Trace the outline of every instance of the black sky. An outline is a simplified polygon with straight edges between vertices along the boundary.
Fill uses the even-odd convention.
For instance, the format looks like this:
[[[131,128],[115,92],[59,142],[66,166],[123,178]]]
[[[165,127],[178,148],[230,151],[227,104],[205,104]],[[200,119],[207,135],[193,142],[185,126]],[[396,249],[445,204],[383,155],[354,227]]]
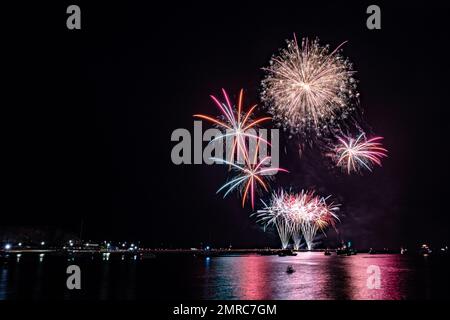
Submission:
[[[262,232],[249,217],[250,207],[242,209],[237,198],[232,196],[224,200],[214,193],[227,177],[224,168],[203,165],[174,166],[170,159],[172,130],[184,127],[193,132],[193,113],[215,113],[209,94],[218,94],[222,87],[233,93],[244,87],[248,103],[258,103],[259,84],[263,74],[261,69],[294,32],[299,36],[319,37],[322,43],[336,46],[345,40],[344,53],[355,65],[365,120],[375,133],[383,136],[390,155],[372,174],[350,177],[334,172],[313,151],[300,160],[291,144],[286,143],[287,154],[281,154],[281,163],[293,173],[278,177],[273,187],[316,188],[322,193],[335,195],[343,204],[342,221],[339,228],[343,238],[353,240],[358,246],[396,246],[427,241],[440,245],[448,240],[449,213],[447,207],[448,149],[448,7],[427,2],[420,5],[379,3],[382,11],[382,30],[371,31],[365,27],[367,3],[333,2],[329,4],[301,1],[267,4],[257,1],[237,3],[227,1],[202,4],[166,2],[163,6],[150,3],[79,3],[82,11],[82,31],[68,31],[65,25],[67,3],[10,9],[7,19],[8,27],[4,38],[5,64],[8,85],[3,105],[4,183],[2,226],[49,225],[77,232],[81,218],[85,219],[86,237],[94,239],[138,239],[150,245],[192,246],[208,241],[216,245],[253,246],[277,245],[276,236]],[[328,241],[335,241],[335,234],[330,230]]]

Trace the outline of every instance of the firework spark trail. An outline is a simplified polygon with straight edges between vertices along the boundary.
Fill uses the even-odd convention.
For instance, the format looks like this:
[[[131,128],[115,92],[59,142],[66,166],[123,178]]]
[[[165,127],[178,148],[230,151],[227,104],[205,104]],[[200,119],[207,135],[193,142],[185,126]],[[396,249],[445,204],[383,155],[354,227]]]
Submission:
[[[272,203],[268,206],[263,200],[264,208],[252,214],[257,216],[259,222],[263,224],[264,230],[271,225],[275,226],[281,242],[282,244],[282,249],[286,249],[288,247],[291,236],[293,231],[292,228],[292,224],[289,217],[290,213],[286,206],[284,206],[281,200],[283,196],[278,197],[274,194],[272,197]]]
[[[294,244],[294,250],[299,250],[300,248],[301,241],[302,237],[301,233],[297,231],[293,231],[292,237]]]
[[[301,48],[298,44],[294,34],[294,41],[287,41],[287,48],[281,50],[278,56],[272,57],[269,67],[264,68],[266,75],[262,82],[262,89],[261,98],[264,103],[269,106],[269,112],[273,114],[276,121],[287,130],[294,134],[299,133],[305,134],[311,132],[321,135],[327,130],[332,130],[333,126],[339,126],[338,121],[347,118],[355,110],[354,106],[358,103],[359,94],[356,90],[356,81],[353,77],[355,72],[350,62],[340,54],[339,49],[345,42],[336,48],[333,52],[329,53],[329,46],[320,46],[318,39],[311,41],[306,38],[302,40]]]
[[[253,214],[258,218],[257,222],[262,223],[265,229],[271,225],[275,226],[282,244],[282,248],[286,249],[289,243],[290,238],[295,231],[295,225],[291,222],[292,209],[292,205],[291,201],[294,200],[289,194],[281,190],[280,192],[272,194],[270,206],[263,201],[264,207]]]
[[[279,172],[289,172],[285,169],[277,167],[267,167],[265,165],[270,163],[271,157],[267,156],[262,159],[258,162],[257,160],[258,154],[258,144],[254,156],[253,161],[247,157],[244,165],[237,164],[223,159],[215,158],[210,159],[219,163],[226,164],[237,171],[238,175],[218,189],[217,193],[221,192],[222,190],[227,189],[224,195],[224,198],[232,191],[238,187],[242,196],[242,207],[244,207],[247,199],[250,198],[252,210],[254,207],[255,194],[260,186],[266,191],[268,191],[268,186],[266,181],[263,180],[267,179],[269,174],[273,174]]]
[[[375,137],[370,139],[366,139],[365,134],[361,133],[356,139],[349,137],[338,137],[339,144],[334,148],[336,152],[332,155],[336,158],[336,165],[344,170],[349,174],[352,172],[358,172],[365,168],[370,171],[375,164],[381,167],[381,160],[383,157],[387,157],[387,149],[383,148],[381,143],[382,137]]]
[[[311,250],[313,247],[313,241],[318,230],[324,231],[327,227],[331,225],[335,229],[335,221],[340,219],[335,212],[339,210],[339,205],[333,203],[327,204],[326,200],[330,197],[324,198],[320,198],[311,194],[313,197],[314,209],[312,214],[306,214],[305,218],[300,217],[301,224],[300,227],[302,231],[303,236],[307,244],[308,250]]]
[[[327,205],[325,198],[320,198],[311,194],[312,198],[311,197],[312,207],[313,207],[312,211],[298,211],[293,214],[300,216],[296,217],[299,222],[301,231],[307,245],[308,250],[313,249],[313,242],[316,235],[317,231],[321,230],[324,231],[329,225],[335,227],[335,219],[338,219],[337,215],[333,212],[339,210],[338,205],[331,204]]]
[[[206,120],[212,122],[220,128],[226,131],[226,133],[215,138],[210,143],[220,139],[224,139],[229,137],[233,137],[232,147],[229,161],[232,162],[236,154],[241,159],[248,160],[249,155],[246,143],[246,138],[250,138],[255,139],[258,143],[263,142],[268,145],[271,145],[268,141],[256,135],[249,133],[248,130],[256,128],[256,126],[263,122],[271,119],[271,117],[264,117],[253,120],[252,118],[252,114],[257,105],[253,105],[245,114],[242,110],[243,100],[243,89],[240,90],[236,111],[231,105],[229,97],[225,89],[221,89],[226,103],[222,103],[213,95],[210,96],[216,105],[220,110],[222,114],[222,119],[218,119],[202,114],[195,114],[194,117]]]
[[[276,221],[276,226],[280,239],[282,243],[282,248],[285,249],[288,247],[290,238],[292,233],[291,226],[288,221],[284,219],[280,219]]]

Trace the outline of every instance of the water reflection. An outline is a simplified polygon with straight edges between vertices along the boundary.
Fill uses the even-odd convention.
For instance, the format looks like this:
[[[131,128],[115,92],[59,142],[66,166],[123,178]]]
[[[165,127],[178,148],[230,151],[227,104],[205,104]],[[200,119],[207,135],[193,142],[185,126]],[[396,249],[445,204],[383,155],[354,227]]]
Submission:
[[[266,280],[270,272],[269,264],[267,260],[263,259],[258,259],[258,256],[251,256],[246,259],[242,260],[239,267],[234,269],[234,271],[231,275],[232,278],[235,278],[237,283],[241,284],[240,286],[236,286],[233,291],[233,296],[241,297],[243,299],[269,299],[271,290],[270,284]]]
[[[255,255],[243,257],[217,257],[212,260],[214,267],[205,270],[205,278],[208,290],[204,291],[203,299],[288,299],[292,300],[331,299],[363,299],[378,300],[382,299],[395,300],[415,297],[428,298],[431,285],[429,281],[429,273],[421,274],[418,270],[411,266],[411,258],[399,255],[391,255],[325,256],[321,253],[299,253],[296,257],[260,256]],[[366,273],[371,265],[379,266],[381,284],[380,288],[369,288],[367,284],[368,278],[371,274]],[[287,274],[286,267],[292,265],[296,272]]]
[[[321,253],[302,253],[292,257],[247,255],[208,257],[178,256],[160,256],[150,259],[143,259],[139,256],[113,255],[62,256],[14,255],[0,263],[0,299],[129,299],[248,299],[252,300],[269,299],[333,299],[424,299],[448,297],[448,259],[444,261],[416,256],[359,254],[355,256],[325,256]],[[68,291],[65,286],[67,278],[66,269],[69,264],[80,265],[82,272],[82,292]],[[372,289],[367,286],[368,267],[373,265],[380,267],[380,289]],[[290,264],[294,268],[294,273],[285,272]]]
[[[108,299],[109,294],[110,280],[109,282],[110,276],[110,264],[108,263],[103,263],[103,268],[101,268],[100,280],[100,284],[99,288],[100,288],[99,296],[100,300],[104,300]],[[109,256],[107,256],[107,258],[103,257],[103,261],[107,261],[109,260]]]
[[[40,254],[39,257],[39,262],[37,265],[36,271],[36,275],[34,279],[35,280],[34,285],[32,298],[36,300],[37,299],[42,298],[44,275],[44,263],[43,265],[44,258],[44,254]]]
[[[8,283],[8,271],[7,267],[3,267],[5,266],[1,267],[0,268],[0,300],[5,300],[7,299]]]
[[[366,255],[359,258],[358,263],[354,263],[351,259],[344,260],[343,263],[351,275],[351,280],[349,291],[350,295],[349,299],[364,299],[377,300],[382,299],[397,300],[407,298],[404,294],[407,291],[405,285],[411,273],[412,269],[407,267],[405,257],[400,255]],[[380,270],[380,288],[371,288],[369,277],[376,276],[376,270]],[[374,266],[373,270],[368,268]]]

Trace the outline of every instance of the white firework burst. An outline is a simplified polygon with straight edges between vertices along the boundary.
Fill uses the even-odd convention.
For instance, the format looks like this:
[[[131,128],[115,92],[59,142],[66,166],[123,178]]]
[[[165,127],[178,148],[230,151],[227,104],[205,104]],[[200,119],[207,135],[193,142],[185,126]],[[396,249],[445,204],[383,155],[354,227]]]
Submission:
[[[348,118],[358,103],[359,94],[356,89],[357,82],[353,77],[355,72],[350,61],[342,56],[339,49],[343,44],[330,53],[329,46],[321,46],[318,39],[314,40],[303,39],[300,47],[294,37],[293,41],[287,40],[287,48],[280,50],[280,54],[271,58],[269,67],[264,68],[266,75],[262,82],[261,100],[267,105],[275,120],[281,126],[293,134],[301,133],[308,134],[313,133],[319,136],[324,135],[326,130],[331,131],[338,125],[340,120]]]

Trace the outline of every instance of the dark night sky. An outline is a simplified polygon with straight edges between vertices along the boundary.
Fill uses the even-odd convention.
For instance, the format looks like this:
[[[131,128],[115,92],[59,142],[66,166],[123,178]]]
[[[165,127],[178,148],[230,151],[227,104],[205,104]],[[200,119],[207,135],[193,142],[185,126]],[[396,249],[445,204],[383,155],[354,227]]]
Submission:
[[[301,1],[263,5],[260,1],[240,4],[227,1],[220,4],[178,4],[168,1],[162,8],[150,3],[93,5],[81,1],[82,31],[68,31],[65,26],[67,4],[8,11],[8,30],[4,40],[8,101],[3,103],[4,185],[1,226],[46,225],[77,231],[82,217],[85,221],[87,238],[138,239],[150,245],[192,246],[208,240],[216,245],[253,246],[277,245],[276,235],[263,233],[249,217],[251,208],[242,209],[235,195],[224,200],[214,193],[227,176],[223,167],[202,165],[174,166],[170,159],[172,130],[184,127],[193,132],[193,113],[216,113],[209,96],[224,87],[232,94],[245,87],[247,103],[257,103],[261,69],[294,32],[299,36],[317,37],[334,47],[348,39],[343,51],[355,65],[365,120],[375,133],[383,136],[390,155],[372,174],[350,177],[331,171],[313,151],[301,159],[287,143],[288,154],[281,154],[281,164],[293,172],[289,175],[278,175],[274,187],[314,187],[324,194],[334,194],[343,204],[342,221],[339,228],[343,238],[354,240],[357,246],[395,246],[430,241],[437,245],[448,240],[449,213],[447,207],[448,158],[445,152],[448,145],[448,7],[380,4],[382,12],[382,30],[370,31],[365,27],[367,3],[335,2],[331,5]],[[330,230],[328,242],[336,238]]]

